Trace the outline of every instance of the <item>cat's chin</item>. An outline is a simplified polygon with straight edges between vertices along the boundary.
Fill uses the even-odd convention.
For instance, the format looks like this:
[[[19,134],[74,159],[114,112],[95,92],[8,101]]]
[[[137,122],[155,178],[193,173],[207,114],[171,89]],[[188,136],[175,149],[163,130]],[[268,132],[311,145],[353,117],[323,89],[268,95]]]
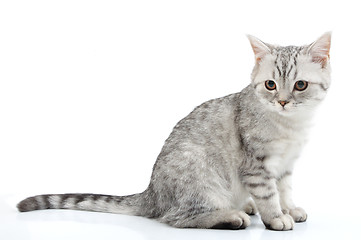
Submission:
[[[289,109],[283,109],[285,108],[278,110],[277,111],[280,115],[289,116],[296,114],[295,113],[295,112]]]
[[[275,107],[274,108],[273,106],[273,111],[277,113],[282,116],[287,116],[287,117],[295,115],[299,114],[297,113],[299,112],[295,110],[297,109],[291,108]]]

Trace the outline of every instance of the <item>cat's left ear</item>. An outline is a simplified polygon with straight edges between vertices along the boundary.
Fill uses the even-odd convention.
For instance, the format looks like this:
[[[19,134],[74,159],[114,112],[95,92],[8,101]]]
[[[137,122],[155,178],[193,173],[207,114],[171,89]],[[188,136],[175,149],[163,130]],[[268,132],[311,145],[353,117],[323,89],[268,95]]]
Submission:
[[[258,64],[266,55],[271,54],[271,45],[267,44],[263,42],[257,38],[251,35],[247,35],[255,55],[255,59]]]
[[[331,32],[326,32],[308,47],[307,52],[309,54],[312,56],[312,61],[316,63],[320,63],[321,64],[323,68],[327,65],[329,58],[329,54],[331,43]]]

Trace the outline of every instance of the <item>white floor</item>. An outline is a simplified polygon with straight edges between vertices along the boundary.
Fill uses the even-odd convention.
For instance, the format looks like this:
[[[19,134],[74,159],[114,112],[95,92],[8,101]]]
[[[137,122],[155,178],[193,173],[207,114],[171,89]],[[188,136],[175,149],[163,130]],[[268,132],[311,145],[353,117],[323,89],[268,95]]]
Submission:
[[[52,239],[85,239],[89,240],[94,239],[147,239],[151,240],[156,239],[170,239],[174,240],[179,239],[205,239],[209,240],[214,239],[287,239],[342,239],[346,240],[355,239],[361,239],[361,235],[359,227],[360,221],[355,217],[348,217],[342,216],[342,213],[326,216],[324,215],[310,214],[308,221],[306,223],[296,224],[295,230],[286,232],[278,232],[266,230],[260,220],[259,216],[252,216],[252,225],[245,230],[214,230],[192,229],[176,229],[149,219],[139,217],[120,215],[77,211],[61,210],[53,210],[37,211],[25,213],[18,213],[15,208],[16,203],[13,197],[5,196],[0,196],[0,239],[5,240],[9,240],[14,239],[18,240],[25,239],[47,240]]]

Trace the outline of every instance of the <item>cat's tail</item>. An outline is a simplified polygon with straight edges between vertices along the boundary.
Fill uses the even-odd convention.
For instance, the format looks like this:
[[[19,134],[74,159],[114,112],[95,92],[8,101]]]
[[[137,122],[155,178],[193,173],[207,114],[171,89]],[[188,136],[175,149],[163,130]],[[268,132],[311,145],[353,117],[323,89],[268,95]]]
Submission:
[[[142,193],[138,194],[123,196],[117,196],[94,194],[55,194],[39,195],[27,198],[18,203],[17,207],[20,212],[24,212],[36,210],[49,209],[65,209],[80,210],[101,212],[125,214],[130,215],[141,215],[140,212],[141,205]]]

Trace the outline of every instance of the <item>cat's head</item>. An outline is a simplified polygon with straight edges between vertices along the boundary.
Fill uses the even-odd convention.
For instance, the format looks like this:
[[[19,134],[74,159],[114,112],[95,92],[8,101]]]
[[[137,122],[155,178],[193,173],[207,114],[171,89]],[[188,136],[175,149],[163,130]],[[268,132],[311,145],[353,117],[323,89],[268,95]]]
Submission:
[[[288,46],[284,47],[265,43],[252,36],[248,36],[255,55],[256,62],[252,74],[252,84],[259,99],[269,109],[284,114],[300,113],[314,108],[323,100],[330,85],[330,73],[329,54],[331,38],[331,33],[327,32],[310,45],[300,46]]]

